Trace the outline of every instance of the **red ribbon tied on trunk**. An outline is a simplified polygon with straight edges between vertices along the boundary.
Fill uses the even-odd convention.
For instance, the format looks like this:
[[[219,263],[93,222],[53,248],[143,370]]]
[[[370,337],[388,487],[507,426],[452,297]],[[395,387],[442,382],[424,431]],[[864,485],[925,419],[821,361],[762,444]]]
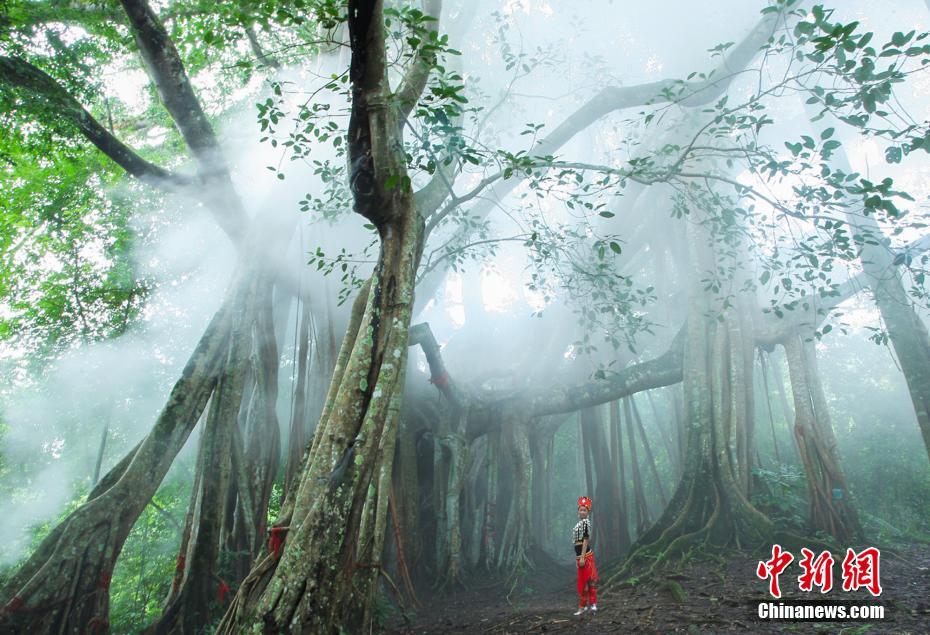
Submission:
[[[174,592],[177,592],[182,581],[186,563],[186,556],[183,552],[178,554],[176,561],[175,573],[173,577],[172,587]]]
[[[287,528],[283,527],[274,527],[270,529],[269,550],[273,553],[276,560],[279,559],[283,544]]]
[[[446,390],[449,386],[450,380],[449,376],[447,372],[444,372],[436,377],[430,377],[430,383],[431,383],[441,390]]]

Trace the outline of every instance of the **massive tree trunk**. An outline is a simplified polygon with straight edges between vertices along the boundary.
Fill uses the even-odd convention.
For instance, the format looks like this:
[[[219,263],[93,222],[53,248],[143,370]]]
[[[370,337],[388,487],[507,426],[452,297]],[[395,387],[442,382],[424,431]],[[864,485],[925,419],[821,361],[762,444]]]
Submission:
[[[416,271],[421,257],[424,222],[417,212],[406,174],[406,160],[402,143],[403,103],[392,99],[388,82],[381,1],[350,0],[348,9],[352,57],[350,72],[353,98],[348,140],[351,186],[355,201],[355,211],[377,226],[382,248],[373,274],[356,305],[362,315],[343,341],[345,365],[337,368],[293,503],[286,517],[290,529],[279,561],[272,554],[260,563],[243,585],[219,627],[221,634],[247,631],[313,633],[363,629],[379,568],[399,408],[404,382]]]
[[[377,509],[383,489],[373,476],[389,473],[393,459],[398,410],[406,362],[408,330],[411,312],[413,272],[419,255],[421,223],[415,215],[413,219],[402,219],[385,227],[381,255],[367,295],[364,314],[358,331],[349,333],[343,346],[351,349],[347,366],[334,377],[329,396],[298,490],[284,552],[267,586],[237,597],[238,605],[225,618],[220,632],[239,632],[254,626],[269,632],[321,632],[352,621],[354,606],[367,601],[370,588],[365,568],[381,545],[359,545],[353,528],[359,528],[366,505]]]
[[[688,342],[685,355],[685,419],[687,427],[686,453],[682,478],[670,503],[657,523],[638,539],[631,561],[644,556],[655,556],[657,564],[695,545],[753,547],[760,545],[772,534],[773,524],[749,502],[747,489],[741,481],[737,454],[729,442],[734,419],[720,404],[730,401],[725,398],[734,383],[730,370],[731,345],[737,349],[737,343],[729,340],[726,321],[738,319],[733,315],[726,315],[724,323],[707,319],[699,308],[690,313],[688,325]]]
[[[230,371],[247,352],[242,333],[253,326],[238,307],[250,306],[257,282],[248,265],[238,264],[222,306],[207,329],[173,389],[150,434],[95,486],[87,501],[60,523],[1,590],[0,627],[23,632],[93,632],[108,628],[108,592],[113,566],[135,521],[150,500],[220,383],[228,393]],[[154,11],[144,0],[122,1],[131,30],[164,105],[197,161],[198,179],[179,177],[145,161],[109,133],[51,78],[25,62],[14,65],[25,74],[12,83],[33,94],[40,94],[60,106],[63,119],[75,119],[80,131],[102,151],[136,177],[167,190],[184,190],[203,199],[232,241],[253,259],[265,254],[264,232],[246,233],[247,217],[234,188],[219,145],[188,79],[178,53]],[[217,398],[210,409],[216,433],[222,435],[222,414],[234,406]],[[228,447],[212,433],[204,437],[204,448],[214,456],[228,455]]]
[[[794,432],[798,448],[807,477],[811,526],[818,531],[823,531],[843,541],[858,540],[862,538],[862,531],[840,463],[826,401],[817,371],[816,356],[813,343],[796,335],[787,339],[784,345],[789,369],[796,414]]]
[[[906,381],[927,453],[930,458],[930,339],[926,325],[917,313],[904,287],[898,267],[893,262],[893,255],[884,245],[877,247],[864,243],[861,247],[860,256],[864,269],[868,275],[874,296]],[[870,236],[886,243],[886,239],[872,217],[862,217],[861,224]]]
[[[86,502],[55,528],[0,592],[4,603],[0,615],[0,626],[9,621],[13,628],[41,632],[50,628],[66,632],[81,632],[93,628],[105,628],[108,623],[108,590],[111,572],[129,532],[155,492],[212,397],[210,433],[204,437],[204,452],[210,452],[217,466],[223,466],[230,455],[229,428],[235,424],[241,401],[241,377],[251,346],[260,287],[264,279],[253,266],[239,262],[222,305],[213,318],[173,388],[167,402],[147,437],[110,471],[91,492]],[[274,219],[252,234],[244,249],[253,258],[262,257],[293,229],[292,219]],[[229,469],[220,467],[209,475],[217,481],[208,484],[202,478],[199,485],[222,510],[230,488],[223,481]],[[208,556],[196,577],[203,580],[216,574]],[[203,584],[215,598],[218,583],[215,579]],[[197,559],[189,552],[184,580]],[[196,514],[197,524],[210,520]],[[198,608],[196,621],[206,617]],[[223,534],[216,534],[217,547]],[[194,550],[196,541],[190,541],[189,548]],[[172,602],[178,601],[178,594],[173,593]]]
[[[724,257],[715,252],[720,237],[712,237],[707,228],[694,222],[689,227],[689,247],[692,275],[683,373],[684,389],[684,418],[687,429],[683,472],[677,490],[659,520],[638,539],[624,573],[652,557],[652,568],[696,545],[717,546],[756,547],[770,538],[774,530],[772,522],[749,502],[750,435],[747,429],[752,412],[752,362],[755,343],[747,301],[739,295],[727,303],[709,293],[704,276],[728,265]],[[726,248],[723,253],[735,253]]]
[[[200,447],[201,456],[198,493],[191,500],[194,530],[183,557],[186,564],[178,591],[167,606],[162,617],[152,630],[157,633],[183,632],[196,632],[209,622],[211,614],[216,614],[217,583],[214,577],[217,571],[225,510],[232,478],[230,461],[232,431],[241,398],[244,369],[241,351],[240,359],[224,372],[212,399]]]
[[[278,357],[273,320],[273,283],[270,275],[257,275],[255,294],[243,300],[241,331],[237,334],[212,401],[199,451],[197,481],[199,485],[191,501],[188,517],[194,519],[191,540],[180,547],[178,580],[161,618],[150,630],[156,633],[197,632],[221,614],[229,588],[236,585],[249,570],[253,556],[263,547],[264,525],[273,481],[276,476],[279,456],[279,432],[276,414]],[[248,381],[254,385],[250,398],[244,398],[244,388]]]

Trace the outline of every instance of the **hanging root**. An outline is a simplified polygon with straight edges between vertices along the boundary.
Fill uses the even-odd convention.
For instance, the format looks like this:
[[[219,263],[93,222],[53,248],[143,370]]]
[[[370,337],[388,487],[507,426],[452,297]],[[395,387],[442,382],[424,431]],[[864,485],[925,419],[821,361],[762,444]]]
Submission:
[[[532,567],[527,567],[521,560],[512,570],[508,575],[506,579],[506,583],[509,588],[505,599],[510,606],[514,606],[511,597],[517,589],[521,582],[525,581],[528,574],[532,569]]]
[[[405,604],[403,597],[403,594],[388,573],[383,568],[379,568],[380,573],[388,583],[389,587],[397,600],[397,604],[400,609],[402,617],[407,625],[411,624],[412,622],[408,613],[408,608]]]

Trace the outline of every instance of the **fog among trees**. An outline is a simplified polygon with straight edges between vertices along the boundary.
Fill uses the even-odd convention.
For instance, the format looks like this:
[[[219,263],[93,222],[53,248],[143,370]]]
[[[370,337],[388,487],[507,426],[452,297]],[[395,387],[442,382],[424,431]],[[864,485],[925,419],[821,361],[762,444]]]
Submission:
[[[717,0],[709,3],[540,0],[306,0],[214,3],[201,0],[5,0],[0,12],[0,633],[520,632],[577,628],[570,538],[579,496],[590,496],[603,611],[587,629],[669,633],[702,615],[699,572],[713,571],[747,601],[764,590],[753,565],[777,544],[793,551],[878,546],[902,567],[885,574],[888,593],[901,607],[928,590],[927,578],[896,594],[925,562],[930,506],[930,227],[930,1]],[[676,603],[660,623],[634,608],[647,592]],[[706,631],[741,630],[726,616]]]

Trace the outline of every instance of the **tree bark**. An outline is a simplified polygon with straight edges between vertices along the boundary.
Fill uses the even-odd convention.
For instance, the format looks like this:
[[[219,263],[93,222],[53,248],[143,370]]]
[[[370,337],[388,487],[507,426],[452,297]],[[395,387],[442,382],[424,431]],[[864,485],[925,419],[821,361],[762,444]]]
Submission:
[[[825,532],[843,541],[860,540],[863,534],[840,463],[835,440],[822,387],[817,375],[816,354],[812,342],[806,342],[796,335],[785,343],[796,413],[794,432],[798,448],[807,477],[810,511],[810,523],[815,530]]]
[[[5,599],[0,615],[0,627],[19,632],[48,632],[79,633],[94,629],[105,630],[108,624],[109,585],[113,567],[132,526],[157,489],[177,453],[184,444],[213,391],[230,332],[229,297],[225,305],[214,318],[185,367],[153,429],[127,460],[122,461],[98,484],[88,501],[73,512],[49,535],[4,587],[0,596]]]
[[[357,333],[348,333],[342,349],[349,351],[346,367],[335,375],[290,514],[290,527],[280,560],[272,563],[273,572],[242,587],[219,627],[220,634],[247,631],[313,633],[369,628],[364,622],[373,589],[373,573],[383,538],[382,521],[376,520],[369,538],[367,516],[385,517],[387,494],[393,460],[399,408],[405,374],[416,272],[422,252],[424,222],[413,205],[401,135],[404,124],[389,95],[381,0],[350,0],[348,9],[351,50],[352,107],[348,140],[350,180],[355,212],[371,221],[379,231],[381,251],[364,300],[364,309]],[[252,573],[266,568],[267,557]]]

